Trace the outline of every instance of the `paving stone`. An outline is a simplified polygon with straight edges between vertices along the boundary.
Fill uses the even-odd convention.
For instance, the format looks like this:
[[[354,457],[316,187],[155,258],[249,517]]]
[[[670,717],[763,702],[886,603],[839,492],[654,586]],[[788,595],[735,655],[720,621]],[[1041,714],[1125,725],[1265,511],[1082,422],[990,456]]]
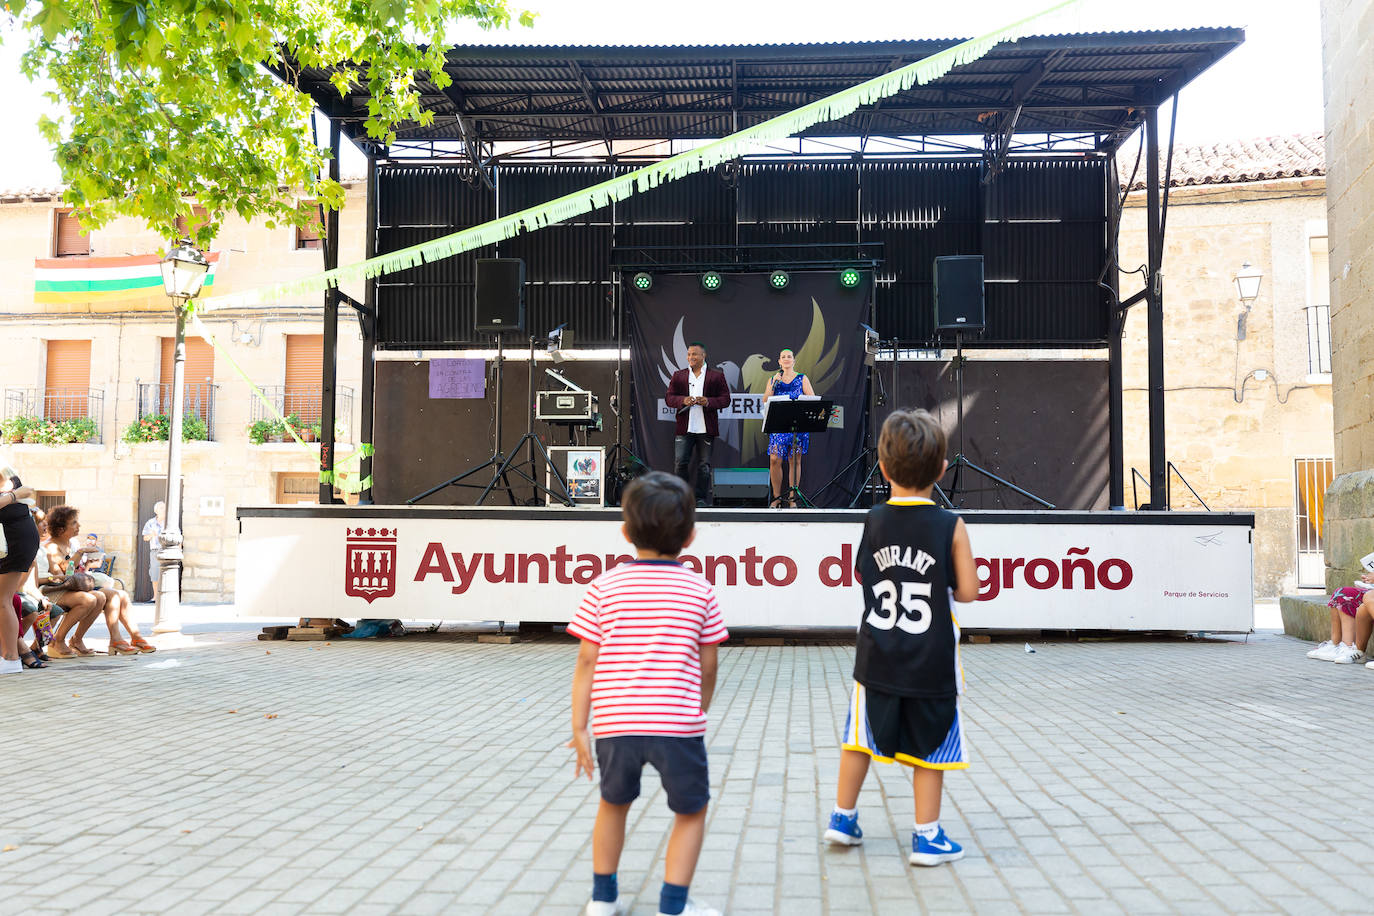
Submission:
[[[942,822],[969,855],[951,866],[915,870],[906,864],[912,817],[909,770],[875,764],[860,798],[866,846],[836,851],[819,839],[834,798],[838,735],[848,697],[853,648],[834,644],[722,650],[719,687],[708,734],[713,800],[693,894],[735,913],[1206,913],[1364,911],[1368,903],[1350,879],[1352,862],[1374,862],[1374,845],[1361,815],[1313,802],[1329,794],[1325,773],[1359,771],[1374,754],[1374,733],[1323,726],[1367,717],[1368,697],[1349,687],[1347,672],[1303,658],[1307,644],[1269,633],[1238,639],[1056,643],[1029,657],[1013,642],[965,647],[966,722],[975,765],[948,776]],[[598,790],[573,776],[565,741],[571,644],[533,640],[501,649],[448,639],[404,639],[318,648],[291,642],[265,656],[250,632],[229,628],[174,654],[183,665],[169,671],[52,669],[25,681],[13,719],[35,759],[62,759],[73,772],[120,772],[123,797],[102,800],[98,786],[82,787],[60,823],[23,817],[0,822],[0,844],[20,847],[0,857],[0,886],[32,882],[25,855],[63,863],[69,891],[32,904],[41,911],[278,913],[575,912],[590,894],[590,840]],[[650,768],[631,816],[620,875],[638,913],[654,913],[670,822],[660,781]],[[126,735],[120,726],[132,718],[160,728]],[[98,701],[117,685],[119,704]],[[64,704],[74,692],[96,700]]]

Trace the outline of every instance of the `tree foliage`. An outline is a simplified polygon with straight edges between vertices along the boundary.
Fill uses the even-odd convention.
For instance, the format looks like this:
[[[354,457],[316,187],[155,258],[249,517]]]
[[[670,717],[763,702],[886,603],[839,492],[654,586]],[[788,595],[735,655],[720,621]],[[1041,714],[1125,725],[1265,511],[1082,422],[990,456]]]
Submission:
[[[421,110],[415,75],[426,74],[441,88],[450,82],[443,70],[446,28],[457,19],[472,19],[485,29],[533,24],[530,12],[512,13],[505,0],[0,0],[0,5],[28,45],[22,60],[26,76],[50,80],[53,114],[40,119],[40,132],[54,147],[68,202],[87,228],[99,228],[118,215],[138,217],[167,239],[177,234],[177,218],[182,216],[202,248],[210,243],[226,214],[265,219],[269,225],[308,225],[315,213],[299,202],[311,199],[336,210],[343,202],[343,187],[321,176],[328,153],[311,139],[311,97],[266,70],[269,65],[295,76],[304,68],[341,67],[333,82],[341,96],[367,93],[366,136],[389,144],[399,123],[428,123],[433,115]],[[191,195],[209,218],[193,219]]]

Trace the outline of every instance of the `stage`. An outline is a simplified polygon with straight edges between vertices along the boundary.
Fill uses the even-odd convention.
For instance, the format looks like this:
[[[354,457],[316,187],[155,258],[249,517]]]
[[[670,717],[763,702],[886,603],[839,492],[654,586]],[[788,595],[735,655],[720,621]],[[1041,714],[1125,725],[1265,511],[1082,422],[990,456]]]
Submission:
[[[348,506],[239,507],[237,612],[248,617],[392,618],[454,621],[567,622],[589,582],[607,567],[634,557],[620,533],[619,509],[576,508]],[[961,513],[968,524],[981,584],[979,601],[957,607],[963,629],[1248,632],[1252,627],[1253,513],[968,511]],[[864,510],[699,509],[696,540],[681,559],[715,583],[727,624],[738,627],[855,627],[862,607],[852,571]]]

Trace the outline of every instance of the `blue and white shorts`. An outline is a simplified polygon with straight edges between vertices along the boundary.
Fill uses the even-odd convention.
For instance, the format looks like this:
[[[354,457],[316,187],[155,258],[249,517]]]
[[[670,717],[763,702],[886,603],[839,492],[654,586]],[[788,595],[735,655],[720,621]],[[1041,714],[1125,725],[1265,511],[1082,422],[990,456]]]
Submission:
[[[963,733],[958,698],[934,699],[901,697],[870,691],[856,681],[850,703],[842,745],[842,749],[864,753],[881,762],[897,762],[912,766],[943,770],[968,768],[969,760]]]

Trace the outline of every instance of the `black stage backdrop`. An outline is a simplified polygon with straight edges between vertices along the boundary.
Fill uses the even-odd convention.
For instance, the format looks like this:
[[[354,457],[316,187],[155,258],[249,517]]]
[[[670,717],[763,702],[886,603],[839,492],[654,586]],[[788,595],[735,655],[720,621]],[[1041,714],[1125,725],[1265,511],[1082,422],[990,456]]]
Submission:
[[[858,455],[863,443],[867,409],[863,322],[869,322],[872,276],[865,270],[857,288],[841,288],[838,271],[792,272],[789,286],[781,292],[770,288],[767,273],[725,273],[721,289],[709,293],[700,286],[700,274],[655,274],[652,288],[645,292],[625,283],[634,384],[632,425],[635,452],[654,468],[672,472],[674,415],[662,402],[671,373],[686,366],[687,344],[698,340],[706,346],[708,366],[723,371],[734,396],[730,410],[721,412],[721,435],[712,454],[715,468],[768,466],[767,437],[761,432],[761,397],[783,347],[795,350],[797,371],[807,374],[817,395],[834,400],[842,414],[827,433],[811,435],[810,450],[803,461],[802,490],[822,506],[846,505],[849,497],[839,485],[820,490]],[[865,470],[856,465],[844,474],[843,486],[853,489]]]

